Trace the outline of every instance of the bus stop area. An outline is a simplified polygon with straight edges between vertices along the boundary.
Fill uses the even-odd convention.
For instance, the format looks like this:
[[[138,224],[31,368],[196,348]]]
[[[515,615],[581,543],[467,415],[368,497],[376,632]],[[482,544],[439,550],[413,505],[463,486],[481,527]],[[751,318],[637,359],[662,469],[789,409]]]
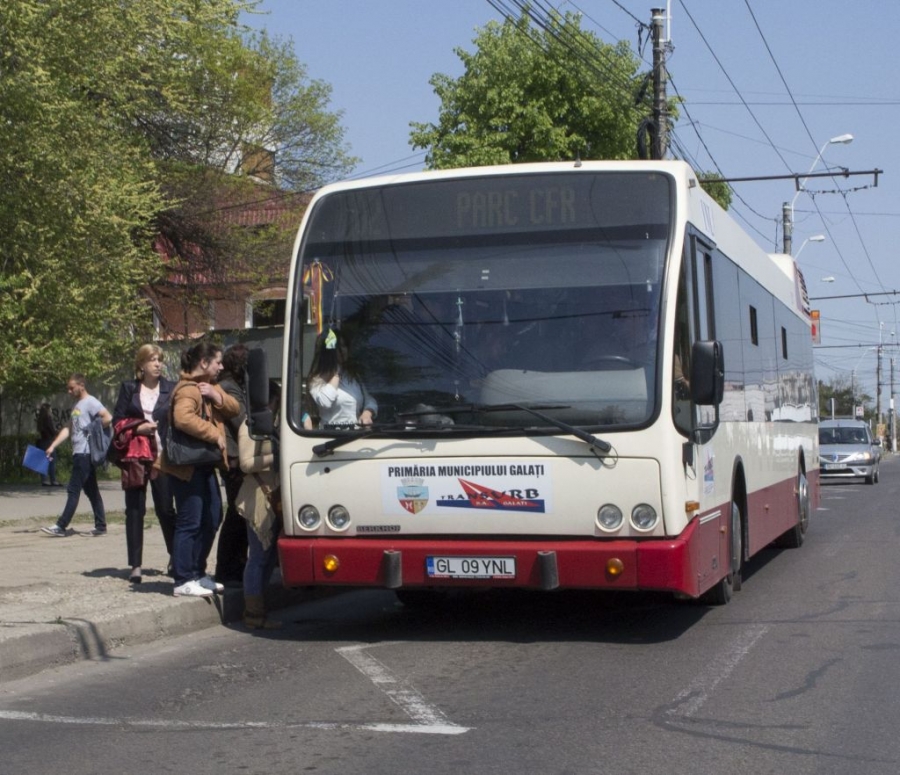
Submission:
[[[13,680],[51,667],[82,660],[106,660],[114,648],[147,643],[223,624],[239,623],[243,612],[243,590],[230,588],[211,598],[181,598],[173,596],[173,581],[166,575],[167,555],[161,531],[151,508],[146,520],[142,584],[129,584],[124,526],[124,494],[118,481],[100,482],[107,514],[108,533],[100,538],[89,535],[94,523],[89,502],[83,494],[67,538],[52,537],[40,531],[40,527],[54,524],[66,500],[66,488],[34,485],[0,486],[0,680]],[[314,593],[308,590],[284,590],[277,571],[267,595],[267,605],[274,610],[308,600]],[[210,573],[214,573],[215,545],[210,556]]]

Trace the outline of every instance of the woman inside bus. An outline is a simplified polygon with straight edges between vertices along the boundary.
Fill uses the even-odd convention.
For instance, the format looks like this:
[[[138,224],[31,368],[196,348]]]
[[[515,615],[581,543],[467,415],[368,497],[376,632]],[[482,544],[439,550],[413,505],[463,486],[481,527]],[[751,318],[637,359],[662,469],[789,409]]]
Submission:
[[[208,596],[225,588],[206,574],[206,564],[221,518],[221,494],[215,464],[199,465],[170,465],[164,456],[163,470],[171,474],[176,506],[176,516],[173,558],[174,592],[176,596]],[[218,447],[221,452],[220,468],[227,467],[224,421],[241,412],[238,401],[214,384],[223,368],[221,348],[209,342],[200,342],[182,354],[181,362],[182,372],[180,381],[172,391],[171,422],[182,432]]]
[[[309,390],[318,410],[321,427],[371,425],[377,413],[377,403],[365,388],[348,356],[346,345],[339,334],[330,327],[317,337],[313,361],[308,378]]]

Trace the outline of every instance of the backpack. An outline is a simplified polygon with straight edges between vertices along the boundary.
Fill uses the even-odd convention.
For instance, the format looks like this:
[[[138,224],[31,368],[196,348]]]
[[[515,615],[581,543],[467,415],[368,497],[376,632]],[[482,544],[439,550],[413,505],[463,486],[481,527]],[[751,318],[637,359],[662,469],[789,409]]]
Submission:
[[[88,427],[88,444],[91,461],[94,467],[105,467],[107,464],[107,456],[113,433],[112,427],[104,428],[101,417],[98,415],[93,419]]]

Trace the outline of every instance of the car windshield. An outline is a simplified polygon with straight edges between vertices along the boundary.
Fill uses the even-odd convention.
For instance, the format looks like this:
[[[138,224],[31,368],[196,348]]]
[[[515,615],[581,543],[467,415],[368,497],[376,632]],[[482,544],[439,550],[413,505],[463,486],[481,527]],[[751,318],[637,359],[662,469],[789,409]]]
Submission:
[[[840,427],[836,428],[826,428],[820,429],[819,436],[819,440],[820,444],[869,444],[869,439],[865,429],[856,427]]]

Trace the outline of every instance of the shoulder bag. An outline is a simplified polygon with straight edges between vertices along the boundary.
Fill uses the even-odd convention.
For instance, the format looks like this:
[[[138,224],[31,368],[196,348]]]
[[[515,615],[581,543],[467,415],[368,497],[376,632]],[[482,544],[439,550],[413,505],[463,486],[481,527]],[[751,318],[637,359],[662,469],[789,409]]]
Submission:
[[[175,427],[174,420],[174,411],[175,397],[173,393],[169,408],[169,420],[165,443],[165,450],[167,461],[170,465],[179,466],[194,466],[213,465],[222,463],[223,455],[218,445],[195,437]],[[201,406],[201,416],[206,420],[205,401]]]

